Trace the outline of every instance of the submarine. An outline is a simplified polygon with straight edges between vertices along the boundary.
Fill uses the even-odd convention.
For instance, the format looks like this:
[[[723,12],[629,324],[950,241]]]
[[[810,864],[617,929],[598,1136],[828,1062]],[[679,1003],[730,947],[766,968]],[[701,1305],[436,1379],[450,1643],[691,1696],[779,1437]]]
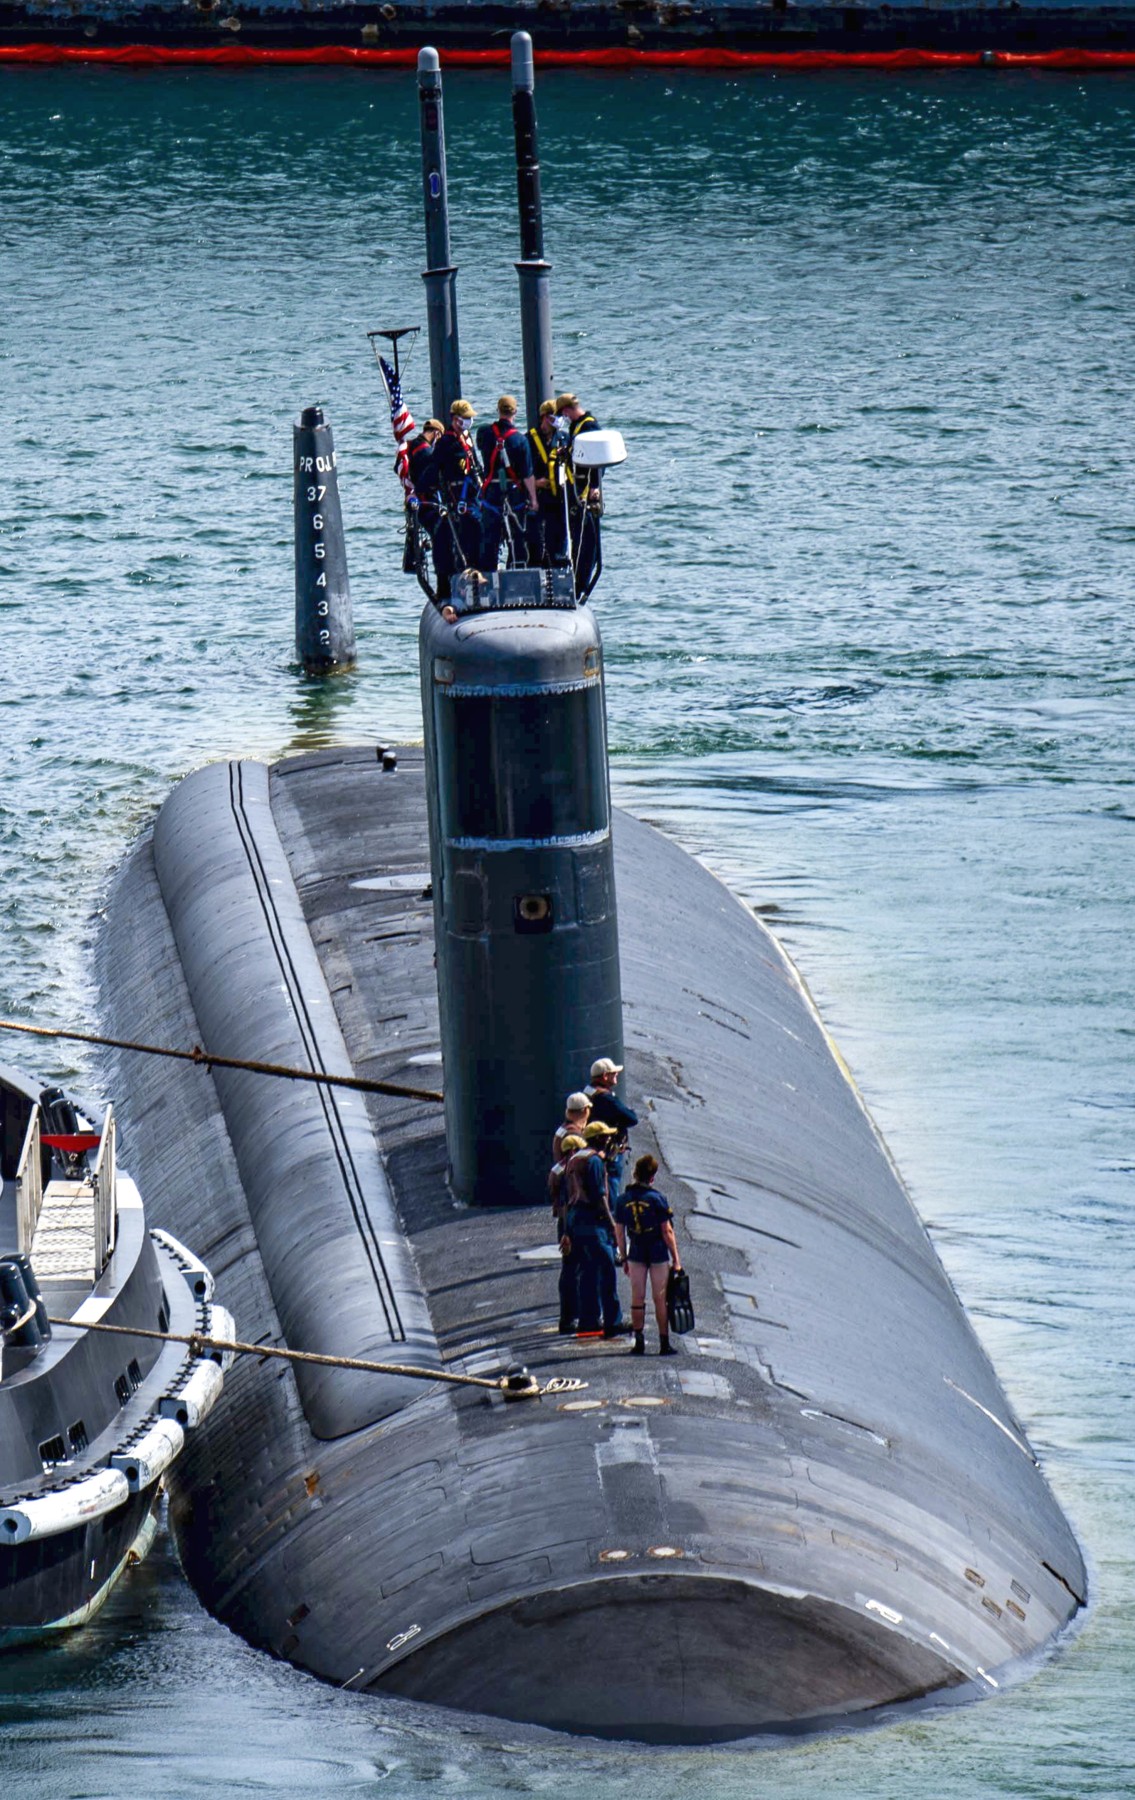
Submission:
[[[426,596],[419,633],[424,743],[341,745],[274,761],[220,760],[185,777],[124,861],[108,901],[96,951],[104,1028],[122,1040],[204,1047],[199,1067],[119,1052],[116,1084],[132,1157],[164,1227],[200,1247],[223,1303],[258,1346],[317,1353],[318,1364],[240,1359],[227,1377],[226,1407],[203,1422],[170,1473],[170,1519],[185,1572],[211,1613],[257,1647],[337,1686],[575,1734],[669,1745],[742,1741],[887,1718],[898,1705],[990,1696],[1035,1666],[1088,1600],[1080,1547],[797,969],[755,914],[681,847],[609,802],[603,644],[595,602],[566,569],[507,567],[459,571],[446,606]],[[619,1092],[638,1115],[633,1149],[657,1156],[697,1313],[674,1358],[630,1357],[625,1339],[580,1341],[557,1330],[557,1247],[545,1195],[551,1136],[566,1096],[601,1056],[625,1065]],[[438,414],[461,392],[439,57],[419,55],[432,401]],[[551,392],[550,266],[543,253],[530,40],[517,33],[513,53],[527,413]],[[209,1054],[318,1073],[297,1085],[215,1062]],[[623,1679],[642,1647],[650,1681]]]

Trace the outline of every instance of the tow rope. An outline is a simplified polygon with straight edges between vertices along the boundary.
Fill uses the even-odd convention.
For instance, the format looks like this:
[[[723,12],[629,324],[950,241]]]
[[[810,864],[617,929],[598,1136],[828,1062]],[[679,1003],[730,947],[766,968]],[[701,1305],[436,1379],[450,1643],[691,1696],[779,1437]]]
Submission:
[[[210,1070],[215,1067],[246,1071],[325,1086],[439,1103],[444,1101],[444,1093],[392,1082],[353,1076],[337,1075],[317,1070],[304,1070],[266,1062],[231,1058],[208,1052],[196,1044],[189,1050],[157,1046],[95,1034],[59,1028],[43,1028],[0,1019],[0,1029],[39,1037],[72,1041],[194,1063]]]
[[[527,1369],[518,1369],[499,1377],[480,1377],[411,1366],[306,1352],[216,1337],[202,1333],[179,1334],[107,1323],[87,1322],[76,1325],[76,1321],[50,1318],[49,1325],[187,1345],[192,1356],[201,1357],[214,1351],[366,1372],[387,1374],[425,1381],[480,1388],[501,1394],[507,1400],[532,1399],[547,1395],[579,1391],[589,1384],[573,1377],[552,1377],[542,1386]]]

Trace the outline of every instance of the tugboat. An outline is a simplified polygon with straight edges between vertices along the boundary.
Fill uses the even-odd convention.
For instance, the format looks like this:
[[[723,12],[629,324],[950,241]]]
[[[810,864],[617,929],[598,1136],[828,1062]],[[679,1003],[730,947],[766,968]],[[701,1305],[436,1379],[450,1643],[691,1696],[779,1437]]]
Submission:
[[[223,1265],[220,1291],[260,1344],[323,1355],[271,1379],[245,1362],[233,1373],[224,1422],[207,1422],[172,1473],[170,1514],[185,1569],[209,1608],[253,1644],[338,1685],[584,1734],[667,1743],[705,1743],[869,1718],[900,1701],[992,1693],[1054,1641],[1087,1596],[1079,1546],[798,973],[752,912],[679,847],[609,804],[602,639],[587,588],[578,568],[462,568],[422,613],[419,643],[425,750],[371,742],[263,763],[216,762],[182,781],[119,873],[99,943],[106,1027],[121,1036],[388,1085],[384,1093],[309,1086],[293,1093],[238,1068],[128,1064],[131,1141],[170,1223]],[[544,1195],[551,1139],[565,1099],[601,1059],[625,1067],[621,1094],[639,1116],[634,1149],[657,1157],[697,1309],[671,1360],[627,1355],[627,1339],[580,1341],[557,1328],[557,1247]],[[419,57],[433,410],[440,419],[461,392],[437,53]],[[527,416],[553,391],[529,39],[513,39]],[[616,461],[619,445],[575,440],[576,465]]]
[[[224,1379],[219,1360],[195,1357],[184,1343],[163,1341],[197,1332],[231,1336],[232,1320],[212,1301],[213,1279],[202,1263],[165,1232],[147,1233],[138,1189],[116,1163],[117,1123],[112,1107],[96,1127],[58,1087],[41,1091],[14,1068],[0,1069],[0,1648],[84,1624],[96,1613],[127,1566],[144,1558],[154,1537],[166,1472],[215,1405]]]

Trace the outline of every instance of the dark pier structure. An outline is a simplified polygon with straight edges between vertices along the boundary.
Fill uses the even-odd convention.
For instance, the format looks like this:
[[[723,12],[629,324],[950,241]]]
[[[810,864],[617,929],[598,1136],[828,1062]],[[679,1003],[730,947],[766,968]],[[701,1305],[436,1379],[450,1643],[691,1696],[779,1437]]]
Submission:
[[[752,912],[679,847],[608,804],[602,647],[594,612],[549,572],[507,570],[459,583],[455,621],[427,606],[420,631],[425,750],[370,743],[262,764],[217,763],[186,778],[122,869],[99,945],[106,1024],[115,1034],[445,1091],[445,1101],[294,1088],[253,1074],[129,1060],[120,1077],[132,1157],[175,1232],[194,1239],[249,1340],[481,1376],[524,1366],[544,1391],[528,1400],[329,1367],[307,1377],[245,1362],[230,1374],[227,1402],[177,1464],[170,1514],[188,1575],[214,1613],[252,1642],[331,1682],[585,1734],[695,1744],[824,1725],[939,1692],[992,1693],[1058,1635],[1086,1599],[1077,1543],[799,976]],[[697,1327],[671,1361],[557,1335],[557,1254],[542,1185],[562,1097],[619,1046],[637,1150],[656,1153],[697,1303]],[[636,1645],[649,1661],[649,1680],[621,1681]]]
[[[887,70],[1021,67],[1092,70],[1135,67],[1135,0],[1010,0],[927,0],[922,4],[883,0],[617,0],[569,0],[538,9],[540,53],[544,67],[668,68],[808,70],[842,68]],[[304,64],[384,68],[411,65],[422,37],[428,36],[455,62],[479,67],[508,61],[502,38],[511,27],[532,19],[532,6],[500,5],[493,0],[402,0],[377,7],[365,0],[196,0],[192,7],[179,0],[4,0],[0,7],[0,62],[40,64],[69,60],[134,66],[193,63],[214,67]]]

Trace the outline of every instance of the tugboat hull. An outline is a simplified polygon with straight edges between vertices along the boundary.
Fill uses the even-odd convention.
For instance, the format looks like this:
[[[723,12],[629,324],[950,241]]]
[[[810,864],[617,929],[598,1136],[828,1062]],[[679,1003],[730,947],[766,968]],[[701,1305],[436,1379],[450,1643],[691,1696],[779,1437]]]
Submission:
[[[229,1315],[212,1306],[210,1273],[173,1239],[147,1233],[138,1189],[116,1166],[116,1124],[109,1108],[101,1132],[82,1130],[74,1107],[58,1089],[42,1094],[14,1069],[0,1069],[0,1266],[5,1282],[0,1310],[0,1648],[84,1623],[96,1613],[127,1564],[144,1556],[152,1541],[166,1470],[215,1399],[224,1379],[216,1361],[193,1357],[183,1340],[192,1332],[231,1332]],[[13,1290],[31,1299],[18,1321],[12,1317]]]
[[[96,1615],[131,1560],[142,1560],[150,1545],[162,1493],[156,1481],[148,1490],[131,1496],[114,1514],[53,1536],[0,1551],[0,1574],[3,1580],[3,1622],[0,1626],[0,1649],[27,1642],[53,1632],[80,1627]]]

